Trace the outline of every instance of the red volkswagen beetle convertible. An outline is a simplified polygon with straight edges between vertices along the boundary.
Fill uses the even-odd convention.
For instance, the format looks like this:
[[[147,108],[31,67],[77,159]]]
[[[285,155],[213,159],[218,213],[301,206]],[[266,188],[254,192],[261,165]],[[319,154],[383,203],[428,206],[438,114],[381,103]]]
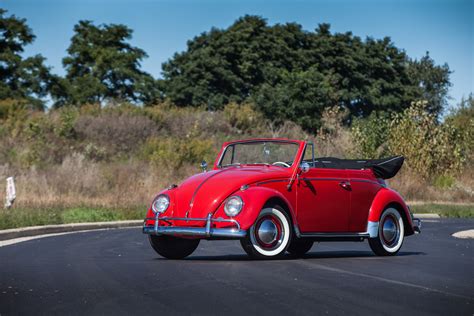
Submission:
[[[413,217],[407,205],[399,194],[387,186],[384,180],[394,176],[404,163],[401,156],[376,160],[345,160],[334,158],[315,158],[315,148],[311,142],[283,139],[252,139],[224,143],[211,170],[207,172],[205,162],[201,165],[203,172],[189,178],[179,185],[173,185],[158,194],[152,203],[144,222],[143,233],[148,234],[151,245],[157,253],[167,258],[179,259],[190,255],[198,246],[201,239],[240,239],[243,249],[253,258],[276,258],[284,255],[286,251],[295,256],[302,256],[310,249],[315,241],[361,241],[368,239],[371,248],[375,254],[384,256],[395,255],[400,249],[405,237],[420,231],[421,222]]]

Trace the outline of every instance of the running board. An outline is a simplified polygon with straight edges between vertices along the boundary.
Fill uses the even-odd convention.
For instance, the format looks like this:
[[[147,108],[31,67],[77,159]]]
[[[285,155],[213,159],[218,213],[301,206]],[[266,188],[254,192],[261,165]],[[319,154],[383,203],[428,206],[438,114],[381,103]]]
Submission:
[[[362,241],[370,237],[369,233],[301,233],[299,237],[302,238],[306,238],[311,239],[317,241]]]

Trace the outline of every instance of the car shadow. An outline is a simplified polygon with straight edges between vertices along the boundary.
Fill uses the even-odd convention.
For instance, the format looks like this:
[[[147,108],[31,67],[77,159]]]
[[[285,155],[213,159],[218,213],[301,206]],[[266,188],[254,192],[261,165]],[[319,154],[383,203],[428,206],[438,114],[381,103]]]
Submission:
[[[322,251],[318,252],[310,252],[301,257],[295,257],[287,253],[284,257],[275,260],[255,259],[250,258],[247,254],[234,254],[211,256],[201,256],[203,255],[191,256],[178,261],[211,261],[215,262],[222,261],[265,261],[270,262],[274,261],[297,260],[320,259],[354,258],[391,258],[389,257],[383,257],[377,256],[370,251]],[[427,255],[423,252],[413,252],[405,251],[403,252],[399,252],[396,257]],[[168,261],[174,259],[167,259],[162,257],[158,257],[154,260],[161,261],[163,260]]]
[[[375,255],[373,252],[369,251],[321,251],[319,252],[310,252],[304,255],[301,259],[315,259],[344,258],[366,258],[370,257],[377,258],[388,258]],[[413,256],[418,255],[427,255],[423,252],[413,252],[405,251],[403,252],[399,252],[395,257]]]

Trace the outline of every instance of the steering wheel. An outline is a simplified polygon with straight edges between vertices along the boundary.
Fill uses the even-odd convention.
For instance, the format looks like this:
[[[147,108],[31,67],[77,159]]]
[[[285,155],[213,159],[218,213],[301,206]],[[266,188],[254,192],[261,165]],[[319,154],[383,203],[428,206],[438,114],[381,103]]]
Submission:
[[[284,162],[277,161],[277,162],[272,163],[272,165],[282,165],[284,167],[289,168],[290,166],[288,163]]]

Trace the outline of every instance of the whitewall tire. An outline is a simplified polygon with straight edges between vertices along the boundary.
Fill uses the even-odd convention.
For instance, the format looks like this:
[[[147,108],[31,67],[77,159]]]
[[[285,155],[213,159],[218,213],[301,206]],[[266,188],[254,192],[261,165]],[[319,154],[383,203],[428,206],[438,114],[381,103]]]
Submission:
[[[252,258],[267,259],[278,258],[283,256],[289,245],[291,240],[292,235],[290,221],[287,215],[279,205],[270,207],[266,207],[262,209],[257,219],[248,231],[247,235],[241,242],[243,248]]]
[[[399,211],[393,207],[389,207],[383,211],[379,219],[378,236],[374,238],[369,238],[369,244],[374,253],[381,256],[389,256],[397,254],[401,248],[404,240],[404,221]]]

